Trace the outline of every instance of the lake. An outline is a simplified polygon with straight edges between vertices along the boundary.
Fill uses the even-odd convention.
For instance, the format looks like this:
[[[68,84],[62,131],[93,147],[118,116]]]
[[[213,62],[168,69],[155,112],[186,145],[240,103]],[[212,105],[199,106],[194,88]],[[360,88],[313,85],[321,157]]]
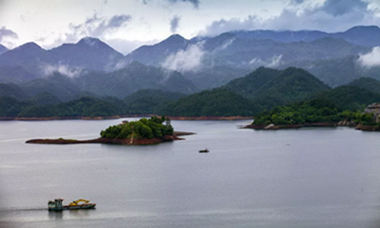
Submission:
[[[46,228],[55,227],[130,227],[134,228],[151,227],[169,228],[182,227],[209,227],[213,228],[234,227],[292,228],[305,227],[336,227],[340,228],[361,227],[380,227],[380,132],[364,132],[345,127],[329,128],[312,128],[269,131],[257,131],[249,129],[238,129],[238,125],[246,125],[249,121],[171,121],[175,130],[195,132],[196,135],[184,136],[185,140],[146,146],[128,146],[95,144],[51,145],[25,144],[26,140],[34,138],[66,138],[87,139],[98,138],[100,130],[119,123],[125,119],[95,121],[74,120],[54,121],[0,121],[0,227]],[[95,210],[52,212],[47,211],[47,201],[62,197],[67,203],[82,198],[98,204]],[[199,149],[209,148],[210,153],[198,153]],[[132,121],[137,118],[125,118]]]

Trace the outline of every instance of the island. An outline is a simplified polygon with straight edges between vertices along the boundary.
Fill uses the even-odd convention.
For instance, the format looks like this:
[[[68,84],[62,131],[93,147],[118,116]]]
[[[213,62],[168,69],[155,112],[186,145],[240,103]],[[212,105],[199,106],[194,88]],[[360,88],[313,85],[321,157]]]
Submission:
[[[155,144],[177,140],[184,140],[178,136],[195,134],[190,132],[175,132],[170,122],[170,119],[164,116],[160,117],[154,116],[149,119],[143,118],[137,121],[124,121],[120,124],[108,127],[108,128],[100,132],[100,138],[87,140],[65,139],[61,138],[57,139],[32,139],[25,142],[27,143],[50,144],[72,144],[95,143],[109,144],[132,145],[146,145]]]

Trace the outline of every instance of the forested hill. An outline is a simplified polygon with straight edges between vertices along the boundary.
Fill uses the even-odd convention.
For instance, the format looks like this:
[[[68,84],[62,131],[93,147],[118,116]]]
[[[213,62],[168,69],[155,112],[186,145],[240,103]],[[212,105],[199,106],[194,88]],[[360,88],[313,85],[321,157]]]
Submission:
[[[251,115],[263,110],[272,108],[272,107],[306,99],[317,93],[328,90],[330,88],[305,70],[296,68],[288,68],[282,71],[268,68],[261,67],[244,77],[236,79],[218,89],[200,92],[181,99],[163,108],[160,114],[182,116],[225,116],[240,115],[244,116]]]
[[[257,105],[259,110],[269,109],[275,106],[282,105],[296,101],[303,100],[318,92],[324,91],[329,89],[329,87],[307,71],[299,68],[290,67],[284,70],[277,70],[261,67],[244,77],[233,80],[225,86],[223,88],[236,92],[242,96],[250,99]]]
[[[85,116],[108,116],[138,114],[155,114],[171,116],[185,116],[189,117],[210,116],[253,116],[261,111],[273,109],[273,107],[285,105],[300,101],[318,98],[328,100],[340,109],[362,110],[368,104],[380,101],[380,82],[374,79],[364,78],[354,81],[348,85],[331,89],[305,70],[291,67],[284,70],[279,70],[262,67],[243,77],[232,81],[225,86],[189,95],[183,93],[152,89],[140,90],[127,96],[123,100],[111,97],[103,98],[82,98],[63,103],[59,98],[47,92],[42,92],[22,100],[9,97],[13,94],[28,96],[15,85],[0,84],[4,89],[0,102],[0,116],[5,117],[60,117],[69,118]]]

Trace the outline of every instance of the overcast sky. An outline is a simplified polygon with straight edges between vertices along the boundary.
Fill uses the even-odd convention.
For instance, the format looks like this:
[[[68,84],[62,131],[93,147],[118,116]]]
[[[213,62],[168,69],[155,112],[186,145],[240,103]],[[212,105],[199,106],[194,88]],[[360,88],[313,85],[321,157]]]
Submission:
[[[213,36],[230,30],[249,30],[262,29],[285,30],[320,30],[329,32],[344,31],[354,26],[361,25],[375,25],[380,26],[380,0],[0,0],[0,43],[9,48],[13,48],[24,43],[33,41],[46,49],[56,47],[64,43],[74,43],[87,36],[99,38],[121,53],[125,54],[144,44],[154,44],[174,34],[179,34],[188,39],[198,35]]]

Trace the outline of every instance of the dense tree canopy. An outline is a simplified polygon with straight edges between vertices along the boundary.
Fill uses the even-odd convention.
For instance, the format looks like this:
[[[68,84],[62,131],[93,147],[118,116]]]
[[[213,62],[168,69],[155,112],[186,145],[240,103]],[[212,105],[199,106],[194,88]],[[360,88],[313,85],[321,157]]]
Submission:
[[[363,113],[360,111],[353,111],[349,110],[341,111],[330,101],[326,99],[320,98],[309,101],[305,101],[286,106],[279,106],[274,108],[270,111],[265,111],[260,113],[255,116],[253,124],[258,125],[266,125],[270,124],[281,125],[304,124],[308,124],[325,122],[336,123],[342,120],[353,121],[356,123],[370,124],[374,123],[373,114],[369,113]]]
[[[111,126],[106,129],[101,131],[100,135],[104,138],[115,138],[122,139],[129,138],[133,135],[135,137],[147,138],[149,139],[157,137],[161,137],[165,135],[173,135],[173,128],[170,123],[169,119],[164,117],[160,118],[156,117],[152,117],[149,119],[143,118],[137,121],[124,122],[123,124]]]

